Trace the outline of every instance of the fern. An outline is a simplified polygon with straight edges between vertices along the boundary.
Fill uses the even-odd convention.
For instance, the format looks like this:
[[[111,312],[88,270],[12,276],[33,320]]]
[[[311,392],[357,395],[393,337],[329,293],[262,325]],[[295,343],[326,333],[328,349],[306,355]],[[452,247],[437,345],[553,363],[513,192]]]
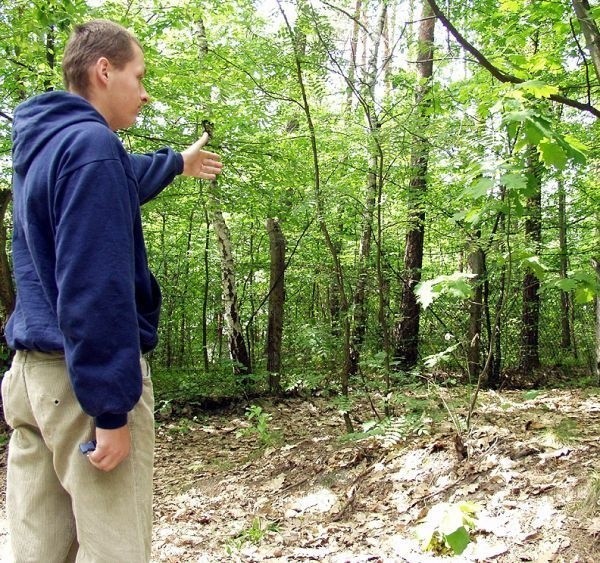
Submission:
[[[418,435],[425,435],[429,434],[426,421],[422,415],[406,415],[402,416],[389,418],[383,421],[381,425],[381,430],[378,439],[384,448],[390,448],[394,447],[401,442],[405,441],[408,437]]]

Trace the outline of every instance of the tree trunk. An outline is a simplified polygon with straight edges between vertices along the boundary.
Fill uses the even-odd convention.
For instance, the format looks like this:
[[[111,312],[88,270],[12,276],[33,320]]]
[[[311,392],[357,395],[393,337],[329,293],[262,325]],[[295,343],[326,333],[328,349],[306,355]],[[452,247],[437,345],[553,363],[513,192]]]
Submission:
[[[173,368],[174,357],[173,315],[173,309],[174,295],[169,291],[164,294],[161,315],[161,321],[164,328],[161,340],[164,357],[164,364],[166,368]],[[161,259],[162,285],[167,284],[171,287],[176,287],[175,272],[170,280],[171,272],[170,266],[171,261],[166,254],[167,244],[166,238],[167,226],[166,215],[162,212],[160,215],[162,220],[160,237]]]
[[[479,230],[475,235],[472,245],[467,258],[469,271],[474,275],[472,280],[473,292],[473,297],[468,301],[469,313],[469,323],[467,359],[468,363],[468,374],[471,381],[475,380],[478,377],[481,370],[481,337],[483,310],[483,289],[482,282],[484,271],[484,266],[485,256],[480,244],[481,234]]]
[[[221,258],[222,298],[224,311],[223,315],[228,331],[228,340],[230,356],[233,366],[234,374],[240,376],[244,384],[248,384],[248,377],[252,372],[251,358],[245,341],[239,313],[233,254],[230,233],[222,212],[220,206],[219,188],[217,180],[212,180],[209,185],[207,204],[216,236]],[[208,53],[208,45],[205,26],[200,16],[197,22],[197,31],[196,35],[198,42],[200,59]],[[213,131],[208,131],[211,136]]]
[[[194,229],[195,217],[195,208],[190,211],[186,236],[186,242],[185,253],[183,257],[183,271],[181,275],[182,283],[178,285],[178,305],[175,309],[179,316],[179,329],[180,333],[179,338],[177,360],[176,365],[183,367],[187,366],[189,363],[186,357],[191,350],[190,339],[190,332],[188,326],[187,309],[186,305],[189,299],[190,259],[192,244],[192,234]]]
[[[532,269],[528,267],[523,280],[523,300],[521,344],[520,371],[527,372],[540,367],[539,350],[540,282]],[[528,157],[528,168],[534,183],[535,194],[528,198],[527,205],[529,214],[525,222],[525,236],[533,251],[538,254],[540,249],[541,239],[541,184],[542,166],[536,148],[530,146]]]
[[[361,350],[366,332],[367,314],[366,302],[367,284],[369,276],[369,262],[373,232],[373,222],[379,185],[382,181],[380,174],[380,164],[382,160],[382,154],[379,138],[380,126],[375,108],[377,104],[375,90],[377,81],[380,44],[386,20],[387,8],[387,2],[383,1],[381,5],[378,27],[374,37],[365,84],[365,91],[363,97],[366,101],[366,118],[371,140],[370,168],[367,176],[358,261],[358,271],[356,287],[353,299],[353,313],[351,329],[349,361],[346,367],[349,375],[357,374]]]
[[[209,255],[210,233],[210,220],[207,207],[204,204],[205,237],[203,254],[204,278],[202,304],[202,351],[204,370],[207,374],[210,367],[208,349],[208,312],[209,290]]]
[[[217,195],[218,187],[217,181],[213,179],[209,193],[211,202],[212,220],[213,228],[216,235],[221,258],[222,286],[222,295],[225,321],[227,325],[230,357],[233,363],[234,373],[242,377],[242,382],[247,383],[247,376],[252,373],[251,361],[245,341],[238,308],[237,290],[235,280],[235,270],[230,233],[222,212],[218,204],[219,199]]]
[[[432,16],[432,9],[426,2],[423,7],[422,18],[419,30],[417,62],[418,75],[421,86],[417,88],[415,101],[419,108],[419,117],[415,128],[421,133],[414,140],[411,155],[411,177],[409,187],[409,202],[408,231],[406,235],[404,263],[404,274],[400,310],[400,320],[395,329],[395,353],[398,369],[405,370],[415,366],[418,359],[418,348],[420,311],[414,289],[421,279],[423,254],[425,210],[424,197],[427,187],[427,173],[429,153],[428,141],[422,136],[429,122],[428,110],[431,104],[429,96],[431,86],[430,82],[433,74],[433,57],[435,20]]]
[[[566,203],[566,196],[564,183],[561,179],[558,186],[558,211],[559,233],[559,241],[560,259],[559,274],[561,279],[567,279],[568,275],[568,253],[567,230]],[[570,324],[571,318],[571,293],[561,290],[561,348],[566,351],[572,350],[571,333],[571,328]]]
[[[589,13],[590,7],[588,0],[572,0],[573,7],[580,24],[592,61],[598,81],[600,82],[600,32],[596,23]]]
[[[354,15],[354,19],[350,44],[350,64],[348,72],[346,94],[346,111],[351,111],[356,78],[357,54],[360,21],[362,5],[362,0],[356,0]]]
[[[285,271],[285,264],[286,242],[277,218],[268,218],[266,228],[269,235],[270,245],[270,286],[268,316],[267,349],[267,369],[269,376],[269,388],[272,393],[281,393],[281,353],[284,317],[285,287],[284,279]]]
[[[8,189],[0,189],[0,324],[1,328],[0,337],[0,343],[2,351],[0,363],[0,369],[4,372],[9,366],[12,351],[7,347],[4,329],[8,320],[14,309],[15,303],[15,293],[9,258],[7,252],[7,225],[8,221],[7,216],[7,210],[12,198],[12,190]],[[2,403],[0,398],[0,420],[3,420]]]

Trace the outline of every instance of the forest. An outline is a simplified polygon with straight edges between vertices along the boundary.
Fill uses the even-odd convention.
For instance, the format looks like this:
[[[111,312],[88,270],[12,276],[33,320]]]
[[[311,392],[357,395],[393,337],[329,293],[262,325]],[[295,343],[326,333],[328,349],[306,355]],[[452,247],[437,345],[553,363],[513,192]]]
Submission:
[[[293,561],[425,561],[423,552],[480,560],[594,561],[600,529],[600,477],[591,470],[599,455],[593,424],[600,415],[596,399],[600,373],[600,184],[600,29],[600,5],[580,0],[2,0],[0,16],[0,327],[4,325],[15,303],[11,267],[11,124],[14,107],[34,94],[62,88],[61,53],[73,24],[98,16],[127,26],[143,44],[147,73],[144,84],[152,99],[131,129],[118,132],[128,150],[144,154],[168,145],[180,151],[209,130],[209,149],[222,155],[224,173],[212,182],[181,177],[142,210],[149,261],[164,294],[159,345],[151,355],[161,447],[168,451],[158,469],[160,497],[175,499],[161,504],[156,516],[164,535],[155,539],[157,561]],[[190,526],[195,486],[202,475],[247,479],[254,466],[273,503],[293,481],[286,449],[311,440],[325,439],[328,452],[302,450],[311,487],[325,474],[338,475],[343,494],[322,512],[331,515],[329,538],[348,537],[342,523],[356,517],[365,498],[393,497],[392,479],[385,488],[373,473],[401,474],[407,448],[429,454],[440,473],[417,477],[431,490],[412,490],[400,536],[446,497],[444,518],[460,522],[447,531],[436,525],[419,548],[368,543],[368,536],[384,537],[390,521],[362,518],[365,534],[342,549],[311,553],[325,545],[299,531],[293,557],[282,514],[265,516],[256,507],[225,519],[243,522],[205,552],[192,538],[169,552],[168,530],[181,521]],[[518,548],[503,535],[506,549],[475,554],[475,530],[489,538],[501,525],[475,526],[475,512],[500,519],[480,482],[501,466],[502,452],[526,473],[546,468],[548,481],[532,494],[533,472],[519,494],[539,498],[557,494],[553,477],[572,484],[572,500],[585,514],[561,514],[560,523],[576,520],[577,539],[571,532],[555,545],[556,518],[522,535]],[[235,438],[234,458],[208,468],[181,464],[174,451],[188,447],[208,458]],[[226,516],[212,515],[184,535],[214,539]],[[11,351],[0,341],[2,364],[9,365]],[[452,483],[437,483],[444,472],[459,475]],[[559,446],[540,441],[552,433]]]

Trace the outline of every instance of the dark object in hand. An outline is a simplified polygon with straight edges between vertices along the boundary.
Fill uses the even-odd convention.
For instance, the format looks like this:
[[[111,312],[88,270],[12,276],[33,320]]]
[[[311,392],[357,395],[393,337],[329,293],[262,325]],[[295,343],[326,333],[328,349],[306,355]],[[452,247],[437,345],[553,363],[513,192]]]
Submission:
[[[96,449],[96,441],[94,440],[90,440],[90,441],[80,444],[79,448],[82,454],[86,455],[92,452]]]

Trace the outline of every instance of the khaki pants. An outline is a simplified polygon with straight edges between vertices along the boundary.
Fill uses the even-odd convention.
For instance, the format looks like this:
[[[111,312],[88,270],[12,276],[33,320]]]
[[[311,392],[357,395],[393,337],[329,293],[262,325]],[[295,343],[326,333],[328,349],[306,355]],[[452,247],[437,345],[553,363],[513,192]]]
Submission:
[[[79,450],[79,444],[94,438],[94,421],[83,412],[72,391],[63,355],[32,352],[17,352],[11,368],[2,381],[2,396],[6,421],[13,429],[9,445],[7,479],[7,510],[10,538],[15,563],[147,563],[150,559],[152,523],[152,478],[154,442],[153,393],[147,361],[141,359],[144,382],[142,397],[128,418],[132,441],[131,453],[116,469],[107,473],[97,470]]]

